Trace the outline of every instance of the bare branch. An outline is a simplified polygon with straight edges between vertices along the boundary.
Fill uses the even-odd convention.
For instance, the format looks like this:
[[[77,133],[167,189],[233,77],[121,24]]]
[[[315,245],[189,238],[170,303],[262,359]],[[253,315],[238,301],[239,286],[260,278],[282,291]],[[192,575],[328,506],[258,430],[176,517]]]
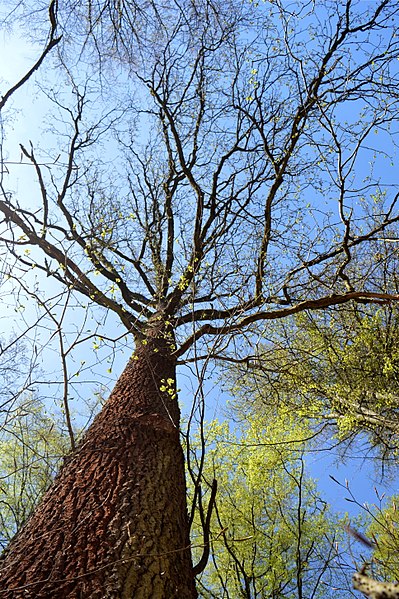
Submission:
[[[49,39],[46,46],[37,61],[25,75],[0,98],[0,112],[4,107],[5,105],[12,95],[26,83],[31,77],[35,71],[37,71],[50,51],[61,41],[62,37],[63,36],[55,37],[57,26],[57,15],[56,17],[58,0],[52,0],[49,7],[49,17],[51,28],[49,35]]]

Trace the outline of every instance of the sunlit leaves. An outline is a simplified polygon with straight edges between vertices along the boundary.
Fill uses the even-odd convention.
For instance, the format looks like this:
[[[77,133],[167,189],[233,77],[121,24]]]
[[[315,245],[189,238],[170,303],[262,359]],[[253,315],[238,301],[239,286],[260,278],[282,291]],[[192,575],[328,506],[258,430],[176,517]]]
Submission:
[[[62,430],[54,416],[47,413],[42,403],[32,398],[24,398],[19,407],[11,413],[5,424],[0,428],[0,546],[5,547],[16,531],[20,529],[52,481],[59,466],[61,458],[68,452],[69,448],[68,436]]]
[[[203,597],[252,597],[267,598],[277,596],[284,590],[284,596],[297,597],[299,584],[306,596],[327,597],[331,574],[329,570],[335,556],[332,543],[338,540],[340,524],[329,512],[326,504],[318,495],[316,485],[306,474],[303,459],[305,429],[294,415],[283,410],[272,419],[260,417],[250,418],[233,432],[227,423],[212,421],[205,431],[207,446],[204,480],[217,479],[218,485],[215,514],[212,521],[212,552],[210,562],[200,580]],[[324,585],[313,573],[324,571]],[[197,521],[194,533],[201,539]]]
[[[269,329],[268,342],[264,341],[258,360],[254,362],[253,377],[250,371],[246,378],[248,387],[252,392],[252,402],[260,411],[262,406],[285,406],[312,423],[316,430],[327,422],[336,424],[339,438],[346,439],[366,431],[372,443],[383,451],[397,452],[399,442],[396,423],[399,406],[398,384],[399,380],[399,352],[398,348],[399,322],[396,307],[372,308],[349,307],[333,311],[329,315],[305,314],[295,318],[291,322],[277,324]],[[245,409],[245,392],[240,390],[236,402],[239,413]]]

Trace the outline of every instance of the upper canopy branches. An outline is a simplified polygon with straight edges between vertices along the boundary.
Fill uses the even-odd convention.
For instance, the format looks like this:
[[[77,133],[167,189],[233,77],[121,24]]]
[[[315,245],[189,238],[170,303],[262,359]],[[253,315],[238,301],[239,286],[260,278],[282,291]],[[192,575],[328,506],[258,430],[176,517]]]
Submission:
[[[57,26],[64,36],[57,59],[60,70],[39,80],[40,92],[53,114],[43,143],[49,148],[46,155],[38,142],[21,141],[22,161],[32,166],[35,182],[30,197],[20,197],[11,191],[12,179],[3,176],[0,209],[4,216],[1,238],[25,272],[33,266],[117,314],[127,329],[141,336],[157,315],[178,328],[179,356],[201,337],[237,331],[261,319],[280,318],[306,309],[321,308],[349,301],[384,301],[398,299],[396,284],[388,266],[394,247],[384,240],[397,234],[397,175],[395,168],[397,138],[399,45],[396,36],[399,10],[393,1],[366,4],[353,1],[282,5],[277,1],[260,6],[215,1],[158,3],[82,3],[75,15],[68,1],[58,3]],[[370,254],[377,266],[370,268]]]

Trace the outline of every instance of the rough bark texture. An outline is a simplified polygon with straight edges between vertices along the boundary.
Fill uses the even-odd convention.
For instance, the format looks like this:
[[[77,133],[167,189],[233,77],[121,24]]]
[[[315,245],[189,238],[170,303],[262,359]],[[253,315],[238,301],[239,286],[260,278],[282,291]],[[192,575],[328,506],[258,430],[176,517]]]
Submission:
[[[399,583],[389,583],[377,581],[365,575],[363,571],[353,574],[353,587],[361,592],[370,599],[399,599]]]
[[[150,338],[139,347],[118,381],[110,397],[74,454],[68,459],[37,510],[11,544],[0,571],[0,598],[105,599],[117,598],[152,599],[191,599],[197,597],[193,579],[187,520],[183,455],[179,440],[179,411],[176,397],[161,389],[163,379],[175,379],[175,363],[167,356],[166,343]]]

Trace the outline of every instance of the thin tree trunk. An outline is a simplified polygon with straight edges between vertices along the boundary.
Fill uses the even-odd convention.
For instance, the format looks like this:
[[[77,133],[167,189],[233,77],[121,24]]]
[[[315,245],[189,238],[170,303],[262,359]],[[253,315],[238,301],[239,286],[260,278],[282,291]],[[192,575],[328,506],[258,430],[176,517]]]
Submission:
[[[152,599],[192,599],[197,597],[193,578],[187,518],[183,454],[179,438],[179,410],[176,397],[168,390],[175,386],[175,364],[168,354],[166,341],[149,337],[136,351],[117,383],[102,411],[96,418],[77,450],[66,462],[38,508],[11,544],[0,571],[0,598],[105,599],[117,598]]]

